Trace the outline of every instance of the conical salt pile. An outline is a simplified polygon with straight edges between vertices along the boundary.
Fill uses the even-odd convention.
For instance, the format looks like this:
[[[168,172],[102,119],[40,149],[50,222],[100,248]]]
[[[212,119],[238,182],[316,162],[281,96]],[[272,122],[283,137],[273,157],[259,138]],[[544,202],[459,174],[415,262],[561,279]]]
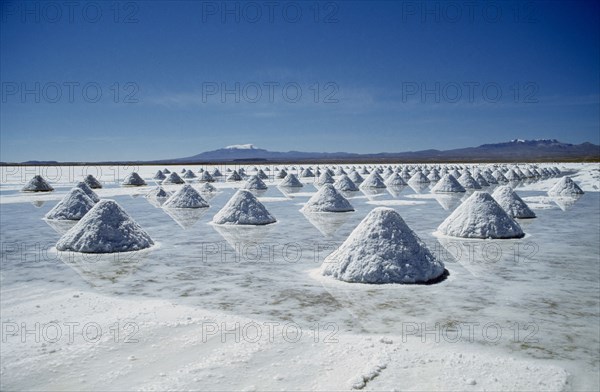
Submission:
[[[440,180],[441,178],[441,177],[438,171],[434,169],[434,170],[431,171],[427,177],[431,182],[436,182]]]
[[[490,186],[490,185],[480,172],[477,172],[474,177],[475,181],[481,186],[479,187],[485,187]]]
[[[262,203],[248,190],[239,189],[226,204],[213,218],[213,223],[227,225],[264,225],[276,222],[276,219],[270,214]]]
[[[174,184],[183,184],[186,182],[174,171],[169,174],[168,175],[166,179],[162,182],[163,185]]]
[[[570,177],[566,176],[560,179],[548,192],[549,195],[554,196],[565,196],[580,195],[585,193]]]
[[[149,236],[114,200],[101,200],[72,228],[58,240],[56,247],[59,251],[71,251],[87,253],[105,253],[135,251],[147,248],[155,244]]]
[[[443,176],[431,190],[432,193],[451,193],[466,192],[465,188],[455,179],[453,175],[448,173]]]
[[[508,214],[511,218],[518,218],[522,219],[535,218],[535,214],[510,186],[506,185],[498,187],[493,193],[492,196],[498,203]]]
[[[313,177],[315,176],[313,172],[308,168],[301,171],[300,177]]]
[[[519,175],[512,169],[510,169],[506,172],[505,177],[511,182],[520,181],[521,179]]]
[[[426,184],[430,183],[430,181],[421,171],[417,171],[409,180],[408,183],[411,184]]]
[[[226,178],[226,181],[231,182],[235,182],[242,181],[242,178],[240,174],[235,170]]]
[[[347,176],[348,175],[342,174],[335,183],[334,185],[338,190],[343,191],[350,192],[359,190],[355,183]]]
[[[148,198],[164,199],[168,198],[172,195],[171,194],[163,189],[163,188],[159,186],[153,189],[146,194],[145,197]]]
[[[75,187],[81,190],[95,203],[97,203],[100,199],[96,193],[84,182],[79,182]]]
[[[191,185],[187,184],[176,191],[164,204],[163,207],[168,208],[204,208],[209,207],[208,203],[200,195]]]
[[[490,170],[486,169],[481,174],[486,181],[491,185],[495,185],[499,183],[498,182],[496,179],[492,174]]]
[[[50,192],[55,190],[43,177],[39,175],[35,175],[21,190],[23,192]]]
[[[360,223],[340,247],[325,259],[321,268],[322,274],[343,281],[355,283],[385,284],[390,283],[424,283],[434,281],[444,275],[444,264],[435,257],[428,249],[426,245],[406,224],[397,212],[393,208],[379,207],[371,211]]]
[[[406,186],[407,184],[404,180],[399,173],[392,173],[385,181],[385,185],[388,187],[393,187],[397,188],[399,187]]]
[[[520,238],[525,236],[521,228],[494,199],[488,192],[476,191],[467,199],[438,227],[438,231],[449,236],[467,238],[497,239]]]
[[[343,212],[354,211],[354,209],[347,199],[336,190],[332,184],[324,184],[318,191],[316,194],[311,197],[301,210],[304,212]]]
[[[264,190],[268,189],[267,185],[260,179],[258,175],[252,175],[247,181],[243,187],[243,189],[254,190]]]
[[[256,175],[259,177],[257,178],[264,179],[268,179],[268,175],[266,175],[262,169],[259,169]]]
[[[219,170],[218,168],[214,168],[212,172],[213,173],[210,173],[212,177],[218,177],[222,176],[222,174]]]
[[[458,178],[458,182],[466,189],[474,189],[476,190],[481,189],[481,185],[476,181],[468,171],[466,171]]]
[[[276,178],[277,178],[281,179],[286,177],[287,176],[287,172],[283,169],[282,169],[277,173]]]
[[[205,182],[200,186],[199,191],[202,193],[211,193],[216,191],[216,189],[214,186],[207,182]]]
[[[317,181],[317,184],[320,185],[329,184],[333,184],[335,181],[328,171],[324,171],[319,177]]]
[[[163,180],[167,177],[166,176],[161,170],[158,170],[154,176],[153,179],[156,180]]]
[[[356,171],[352,171],[348,176],[355,184],[359,184],[363,182],[364,180],[364,178]]]
[[[182,177],[185,179],[192,179],[197,177],[195,173],[192,170],[188,169],[183,175]]]
[[[290,173],[288,173],[281,183],[277,186],[284,187],[303,187],[303,185],[297,178],[294,174]]]
[[[211,175],[208,171],[203,171],[200,176],[199,181],[200,182],[215,182],[214,178]]]
[[[122,185],[123,186],[145,186],[146,182],[140,177],[138,173],[134,172],[132,172],[123,180]]]
[[[92,189],[101,189],[102,187],[101,183],[92,175],[90,174],[84,178],[84,182]]]
[[[359,187],[362,189],[363,188],[386,188],[386,186],[383,180],[376,170],[373,170],[371,174],[361,183]]]
[[[509,181],[499,169],[496,169],[492,174],[492,175],[498,183],[504,183],[509,182]]]
[[[95,202],[88,197],[80,188],[73,188],[66,194],[62,200],[45,215],[44,219],[59,220],[79,220],[94,207]]]

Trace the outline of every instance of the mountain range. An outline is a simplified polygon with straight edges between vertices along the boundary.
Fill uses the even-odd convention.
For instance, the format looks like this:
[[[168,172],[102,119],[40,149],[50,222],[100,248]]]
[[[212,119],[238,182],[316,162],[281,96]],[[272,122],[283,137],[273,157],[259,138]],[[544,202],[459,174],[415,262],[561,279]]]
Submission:
[[[431,149],[416,151],[363,154],[342,152],[307,152],[295,151],[279,152],[258,148],[251,144],[234,145],[219,149],[200,153],[189,157],[148,161],[72,162],[40,161],[30,161],[19,163],[25,165],[90,164],[119,164],[123,163],[148,164],[183,164],[206,163],[247,162],[259,161],[268,162],[337,162],[341,161],[380,162],[386,161],[403,162],[484,162],[567,161],[600,161],[600,146],[588,142],[580,144],[563,143],[555,139],[527,140],[515,139],[507,142],[491,144],[485,144],[475,147],[444,150]],[[0,165],[7,165],[10,163],[0,162]]]
[[[600,160],[600,146],[591,143],[573,144],[563,143],[555,139],[531,140],[514,139],[508,142],[491,144],[484,144],[480,146],[446,150],[437,150],[433,149],[392,153],[385,153],[363,154],[340,152],[325,153],[321,152],[302,152],[298,151],[278,152],[258,148],[250,144],[229,146],[225,148],[204,152],[193,156],[175,159],[166,161],[182,163],[209,162],[258,161],[336,161],[345,160],[384,161],[388,160],[418,162],[451,161],[530,161],[553,160]]]

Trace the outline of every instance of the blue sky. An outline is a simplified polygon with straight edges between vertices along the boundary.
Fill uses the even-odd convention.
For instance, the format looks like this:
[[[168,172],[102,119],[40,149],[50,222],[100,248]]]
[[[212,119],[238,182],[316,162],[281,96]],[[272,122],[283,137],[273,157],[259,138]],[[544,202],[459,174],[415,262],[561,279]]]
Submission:
[[[157,159],[188,156],[232,144],[250,143],[271,150],[374,152],[456,148],[514,139],[555,138],[569,143],[600,142],[600,3],[588,1],[499,2],[436,1],[360,2],[227,2],[198,1],[170,2],[74,2],[71,7],[62,2],[2,2],[0,77],[2,84],[0,151],[2,161],[48,160],[79,161]]]

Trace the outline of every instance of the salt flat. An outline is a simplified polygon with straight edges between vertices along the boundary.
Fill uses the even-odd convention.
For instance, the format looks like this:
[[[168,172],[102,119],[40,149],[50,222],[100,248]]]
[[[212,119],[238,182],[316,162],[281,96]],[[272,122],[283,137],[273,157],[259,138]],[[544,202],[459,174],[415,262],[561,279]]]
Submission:
[[[49,168],[37,168],[57,191],[45,194],[19,193],[26,177],[20,169],[3,168],[0,186],[1,294],[1,389],[56,390],[154,390],[177,389],[224,390],[597,390],[600,342],[598,245],[600,208],[598,164],[558,164],[587,192],[573,204],[556,202],[545,193],[558,179],[554,177],[516,186],[516,191],[536,214],[538,218],[519,221],[526,237],[508,240],[478,240],[435,237],[433,233],[466,195],[442,197],[408,186],[398,192],[348,194],[355,211],[336,216],[305,216],[298,208],[317,192],[313,178],[300,178],[305,185],[297,192],[280,192],[274,179],[263,180],[270,188],[258,196],[278,222],[264,227],[219,227],[208,223],[243,183],[214,182],[217,192],[201,214],[170,214],[152,204],[143,196],[155,186],[152,178],[160,166],[135,168],[149,186],[124,189],[119,183],[133,168],[89,171],[105,184],[97,192],[100,197],[114,199],[152,238],[157,245],[136,253],[85,257],[57,253],[53,248],[61,235],[41,218],[83,177],[73,168],[52,179]],[[324,258],[341,244],[367,213],[380,204],[394,208],[451,273],[445,281],[432,285],[363,285],[340,282],[317,273]],[[165,185],[169,192],[182,185]],[[179,173],[183,167],[168,166]]]

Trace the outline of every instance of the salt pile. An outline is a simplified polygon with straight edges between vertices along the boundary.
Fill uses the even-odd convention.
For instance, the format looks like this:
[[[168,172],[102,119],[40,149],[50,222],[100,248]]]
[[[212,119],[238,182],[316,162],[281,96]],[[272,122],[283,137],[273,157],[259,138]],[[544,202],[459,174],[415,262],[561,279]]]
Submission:
[[[226,204],[213,218],[213,223],[227,225],[266,225],[276,222],[276,219],[270,214],[262,203],[248,190],[239,189]]]
[[[324,260],[321,270],[322,274],[345,282],[378,284],[395,283],[424,283],[433,281],[443,276],[445,271],[443,263],[437,259],[428,249],[425,244],[406,224],[397,212],[393,208],[379,207],[371,211],[359,224],[341,246]]]
[[[39,175],[35,175],[21,190],[23,192],[50,192],[54,190],[54,189],[43,177]]]
[[[497,239],[522,238],[524,234],[521,228],[494,199],[488,192],[476,191],[467,199],[438,227],[438,231],[449,236],[467,238],[479,238],[484,239],[488,238]]]
[[[458,182],[466,189],[481,189],[481,185],[476,181],[468,171],[466,171],[459,177]]]
[[[92,175],[90,174],[84,178],[84,182],[92,189],[101,189],[102,187],[101,183]]]
[[[278,186],[283,187],[303,187],[303,185],[297,178],[294,174],[290,173],[289,173]]]
[[[258,178],[263,179],[268,179],[268,177],[264,172],[262,169],[259,169],[257,173]]]
[[[535,214],[510,186],[505,185],[497,188],[492,195],[492,196],[498,203],[508,214],[511,218],[518,218],[522,219],[535,218]]]
[[[448,173],[443,176],[431,190],[432,193],[447,193],[466,192],[465,188],[455,179],[453,175]]]
[[[72,228],[58,240],[56,247],[59,251],[71,251],[87,253],[106,253],[135,251],[147,248],[155,244],[149,236],[114,200],[101,200]]]
[[[277,173],[276,178],[277,178],[281,179],[286,177],[287,176],[287,172],[284,170],[282,169]]]
[[[313,177],[315,176],[313,172],[308,168],[301,171],[300,177]]]
[[[492,175],[498,183],[504,183],[509,182],[509,181],[499,169],[496,169],[492,174]]]
[[[123,180],[122,185],[123,186],[145,186],[146,182],[140,177],[138,173],[134,172],[132,172]]]
[[[341,166],[339,166],[335,171],[335,175],[338,176],[345,175],[347,174]]]
[[[218,177],[222,176],[222,174],[219,170],[218,168],[214,168],[211,174],[213,178],[214,177]]]
[[[169,174],[172,172],[168,169],[166,168],[161,171],[165,174]]]
[[[167,177],[166,176],[161,170],[158,170],[154,176],[153,179],[156,180],[163,180]]]
[[[409,179],[408,183],[411,184],[425,184],[430,183],[429,179],[420,171],[418,171]]]
[[[170,184],[183,184],[186,182],[174,171],[172,171],[162,183],[163,185]]]
[[[364,178],[356,171],[352,171],[348,176],[355,184],[359,184],[363,182],[364,180]]]
[[[427,175],[427,177],[431,182],[435,182],[439,181],[441,177],[438,171],[434,169]]]
[[[549,195],[554,196],[565,196],[580,195],[585,193],[570,177],[566,176],[560,179],[548,192]]]
[[[392,173],[385,181],[385,185],[388,187],[394,187],[396,188],[406,186],[407,184],[404,180],[400,175],[399,173]]]
[[[94,207],[95,202],[91,199],[79,188],[73,188],[66,194],[62,200],[45,215],[44,219],[61,220],[79,220],[89,211]]]
[[[361,183],[360,187],[361,189],[366,188],[386,188],[386,186],[383,180],[376,170],[372,170],[374,171]]]
[[[505,176],[510,182],[514,182],[522,180],[521,179],[517,173],[512,169],[510,169],[506,172]]]
[[[485,187],[490,186],[490,185],[480,172],[477,172],[474,178],[481,187]]]
[[[267,185],[260,179],[258,175],[252,175],[247,181],[243,187],[243,189],[254,190],[264,190],[268,189]]]
[[[490,185],[494,185],[498,184],[498,182],[492,174],[490,170],[488,169],[487,169],[482,172],[481,171],[481,175]]]
[[[191,185],[187,184],[182,187],[176,192],[164,203],[163,207],[168,208],[204,208],[209,207],[208,203],[200,195]]]
[[[162,187],[156,187],[147,193],[144,197],[148,198],[165,199],[171,196],[171,194],[163,189]]]
[[[346,174],[340,176],[334,185],[338,190],[347,192],[358,191],[358,187],[356,185]]]
[[[97,203],[100,199],[96,193],[84,182],[79,182],[75,187],[81,190],[95,203]]]
[[[197,177],[195,173],[193,173],[193,171],[188,169],[185,173],[184,172],[183,178],[188,179],[192,179]]]
[[[203,171],[200,176],[199,181],[208,183],[209,182],[214,182],[215,180],[208,171]]]
[[[207,182],[200,186],[199,191],[202,193],[211,193],[216,191],[216,188],[212,185],[209,183]]]
[[[235,170],[226,178],[226,181],[233,182],[243,181],[242,180],[242,178],[240,174]]]
[[[304,212],[343,212],[354,211],[354,209],[347,199],[336,190],[332,184],[324,184],[318,191],[316,194],[311,197],[301,210]]]
[[[328,171],[324,171],[319,177],[317,181],[317,184],[320,185],[328,184],[332,184],[335,182],[333,178],[329,173]]]

